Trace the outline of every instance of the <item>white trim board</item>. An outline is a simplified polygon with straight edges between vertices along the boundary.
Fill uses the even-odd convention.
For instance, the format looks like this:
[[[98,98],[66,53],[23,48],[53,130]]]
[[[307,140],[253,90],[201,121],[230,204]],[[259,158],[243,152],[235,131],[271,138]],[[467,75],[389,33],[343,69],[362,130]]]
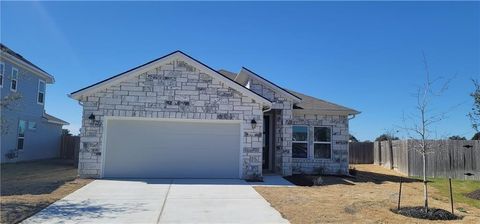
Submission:
[[[28,70],[34,74],[41,77],[45,79],[48,84],[53,84],[55,81],[54,77],[34,67],[7,53],[3,52],[2,51],[1,58],[11,62],[27,70]]]
[[[158,59],[135,68],[126,72],[97,83],[85,88],[72,93],[69,96],[72,98],[79,100],[83,96],[88,95],[101,90],[105,89],[110,86],[117,84],[123,81],[134,77],[144,73],[150,70],[168,63],[175,60],[182,60],[214,78],[218,80],[226,85],[259,102],[270,107],[272,103],[268,100],[237,83],[225,77],[216,71],[203,64],[180,51],[176,51]]]
[[[284,95],[291,99],[295,102],[301,102],[302,99],[283,89],[278,86],[277,86],[264,78],[256,74],[248,69],[244,67],[243,66],[239,74],[235,79],[235,81],[242,83],[243,80],[248,81],[248,77],[252,77],[260,81],[264,84],[270,88],[275,90],[283,95]]]

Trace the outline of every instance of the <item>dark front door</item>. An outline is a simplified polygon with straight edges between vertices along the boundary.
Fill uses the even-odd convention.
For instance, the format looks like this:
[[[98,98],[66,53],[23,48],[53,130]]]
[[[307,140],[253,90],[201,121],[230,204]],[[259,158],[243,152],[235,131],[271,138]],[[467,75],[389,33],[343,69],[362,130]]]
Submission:
[[[263,146],[262,165],[263,169],[269,169],[270,159],[270,121],[269,116],[264,116],[263,119],[264,122],[263,127]]]

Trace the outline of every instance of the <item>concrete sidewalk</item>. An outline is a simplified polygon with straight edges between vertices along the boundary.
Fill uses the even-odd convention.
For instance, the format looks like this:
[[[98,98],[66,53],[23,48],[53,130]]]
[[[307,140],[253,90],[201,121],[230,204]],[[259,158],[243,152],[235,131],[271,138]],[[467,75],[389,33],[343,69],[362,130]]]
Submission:
[[[264,198],[253,189],[251,185],[242,180],[226,179],[147,179],[143,180],[96,180],[84,187],[51,205],[23,222],[24,223],[288,223]]]

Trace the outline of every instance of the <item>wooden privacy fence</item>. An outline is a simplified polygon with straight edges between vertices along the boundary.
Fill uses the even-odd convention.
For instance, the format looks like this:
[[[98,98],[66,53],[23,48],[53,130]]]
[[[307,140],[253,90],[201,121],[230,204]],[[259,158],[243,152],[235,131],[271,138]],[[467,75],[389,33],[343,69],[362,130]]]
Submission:
[[[432,150],[428,152],[426,157],[427,171],[427,176],[432,177],[451,177],[457,179],[469,179],[480,180],[480,141],[452,140],[429,140],[427,144],[431,145]],[[396,170],[409,176],[423,176],[423,169],[422,154],[414,148],[418,145],[418,140],[397,140],[393,141],[388,141],[374,142],[374,164],[380,165],[392,169]],[[464,175],[469,173],[474,175]]]
[[[77,167],[78,163],[79,150],[80,146],[80,137],[78,136],[63,135],[61,139],[61,145],[60,158],[65,159],[74,160],[75,167]]]
[[[349,163],[352,164],[371,164],[374,162],[374,158],[373,153],[374,151],[373,146],[374,142],[350,142],[349,145]]]

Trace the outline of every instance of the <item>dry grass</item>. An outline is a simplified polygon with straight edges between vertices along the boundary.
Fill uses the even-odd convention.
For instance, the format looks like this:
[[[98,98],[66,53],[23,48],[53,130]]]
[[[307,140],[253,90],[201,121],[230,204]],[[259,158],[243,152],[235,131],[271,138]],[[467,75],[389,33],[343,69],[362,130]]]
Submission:
[[[82,179],[76,179],[77,171],[71,163],[59,160],[45,160],[41,161],[10,164],[1,164],[1,223],[17,223],[34,214],[54,202],[64,197],[74,191],[89,183],[92,180]]]
[[[311,187],[254,187],[262,196],[287,219],[293,223],[447,223],[446,221],[430,221],[411,218],[392,213],[389,209],[397,207],[399,173],[374,165],[355,165],[358,171],[357,178],[325,177],[323,186]],[[415,206],[422,205],[422,183],[417,180],[404,178],[402,193],[402,206]],[[464,204],[458,203],[455,207],[462,207],[466,212],[454,211],[458,215],[464,216],[463,220],[448,221],[448,223],[480,223],[480,209]],[[430,188],[430,206],[450,210],[450,206],[447,198],[434,188]]]

